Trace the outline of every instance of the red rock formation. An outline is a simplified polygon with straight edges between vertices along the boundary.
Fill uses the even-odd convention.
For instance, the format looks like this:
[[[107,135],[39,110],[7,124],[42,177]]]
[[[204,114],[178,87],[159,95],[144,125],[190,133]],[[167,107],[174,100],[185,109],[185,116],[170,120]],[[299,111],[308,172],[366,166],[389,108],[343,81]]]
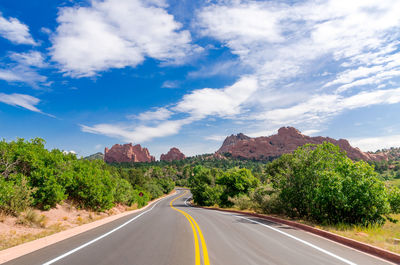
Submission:
[[[163,161],[167,161],[182,160],[186,158],[186,157],[178,148],[172,147],[167,154],[163,154],[160,156],[160,160]]]
[[[147,148],[142,148],[139,144],[134,146],[130,143],[131,144],[127,144],[121,145],[117,144],[113,145],[111,149],[105,148],[104,159],[105,162],[110,163],[133,162],[150,162],[155,161],[155,157],[151,156]]]
[[[277,157],[283,154],[292,152],[300,146],[307,144],[320,144],[324,142],[329,142],[338,146],[347,153],[348,157],[354,160],[382,160],[388,158],[383,155],[379,154],[363,153],[360,149],[352,147],[347,140],[343,139],[337,140],[327,137],[312,137],[301,134],[298,130],[292,127],[283,127],[278,130],[278,134],[267,137],[262,136],[262,137],[251,138],[243,134],[233,135],[226,138],[222,146],[216,153],[219,154],[224,154],[229,153],[232,157],[261,160]]]

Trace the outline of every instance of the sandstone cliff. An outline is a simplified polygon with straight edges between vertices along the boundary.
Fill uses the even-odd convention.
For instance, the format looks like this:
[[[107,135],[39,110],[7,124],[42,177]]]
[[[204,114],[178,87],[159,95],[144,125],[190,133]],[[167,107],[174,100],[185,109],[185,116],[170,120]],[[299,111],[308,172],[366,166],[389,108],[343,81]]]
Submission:
[[[178,148],[172,147],[167,154],[162,154],[160,157],[160,161],[167,161],[182,160],[186,158],[186,157]]]
[[[243,134],[233,135],[226,138],[222,146],[216,153],[219,154],[224,154],[229,153],[232,157],[259,160],[264,160],[280,156],[280,155],[293,152],[298,147],[307,144],[320,144],[326,141],[338,146],[347,153],[348,157],[354,160],[375,160],[373,161],[388,159],[384,154],[375,154],[362,152],[360,149],[352,147],[347,140],[343,139],[336,140],[328,137],[312,137],[301,134],[298,130],[292,127],[283,127],[278,130],[278,134],[266,137],[265,136],[253,138],[247,136]]]
[[[134,162],[150,162],[155,161],[155,157],[151,156],[147,148],[143,148],[138,144],[133,146],[130,142],[130,144],[125,144],[121,145],[117,144],[113,145],[111,149],[105,148],[104,157],[104,161],[108,163]]]

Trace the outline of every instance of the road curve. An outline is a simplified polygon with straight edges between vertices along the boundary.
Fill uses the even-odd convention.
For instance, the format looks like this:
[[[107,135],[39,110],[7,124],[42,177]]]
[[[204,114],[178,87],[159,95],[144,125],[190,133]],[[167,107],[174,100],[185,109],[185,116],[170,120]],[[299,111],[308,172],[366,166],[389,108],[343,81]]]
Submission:
[[[178,190],[178,194],[162,200],[152,207],[144,211],[133,214],[31,253],[4,264],[66,264],[87,265],[102,264],[113,265],[126,264],[155,265],[159,264],[172,265],[186,265],[251,264],[358,264],[362,265],[379,264],[392,264],[380,259],[303,231],[282,225],[251,217],[186,206],[186,201],[190,197],[190,193],[184,190]]]

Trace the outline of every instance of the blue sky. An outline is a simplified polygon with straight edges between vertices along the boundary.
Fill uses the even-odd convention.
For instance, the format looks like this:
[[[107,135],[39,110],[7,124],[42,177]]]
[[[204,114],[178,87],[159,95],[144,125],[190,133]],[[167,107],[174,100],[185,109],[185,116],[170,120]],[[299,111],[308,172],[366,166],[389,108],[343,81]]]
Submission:
[[[396,0],[264,1],[116,0],[68,1],[40,0],[0,1],[0,137],[7,139],[42,137],[47,141],[47,147],[74,151],[81,155],[91,154],[117,143],[140,143],[157,156],[176,146],[189,156],[216,151],[227,135],[242,132],[251,136],[272,135],[281,126],[294,126],[307,135],[318,135],[349,139],[351,144],[365,151],[400,145],[400,2]]]

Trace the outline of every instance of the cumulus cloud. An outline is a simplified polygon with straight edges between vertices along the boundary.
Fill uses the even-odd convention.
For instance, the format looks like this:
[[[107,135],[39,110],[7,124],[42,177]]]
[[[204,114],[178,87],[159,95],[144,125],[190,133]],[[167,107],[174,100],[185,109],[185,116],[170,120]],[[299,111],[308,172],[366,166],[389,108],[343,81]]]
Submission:
[[[197,90],[185,95],[181,101],[173,109],[179,112],[188,113],[194,117],[203,118],[210,115],[221,117],[226,117],[238,114],[242,111],[243,103],[258,89],[257,80],[251,77],[243,77],[232,85],[222,89],[216,89],[206,88]]]
[[[351,145],[359,148],[364,151],[372,151],[372,152],[385,148],[396,147],[400,147],[400,135],[386,135],[384,136],[373,137],[359,138],[355,138],[349,139],[349,141]]]
[[[209,2],[195,13],[192,29],[202,37],[215,39],[230,50],[237,60],[227,65],[208,69],[211,75],[219,74],[219,68],[229,70],[233,64],[244,71],[239,72],[235,83],[227,87],[197,89],[189,92],[173,105],[166,108],[174,114],[186,115],[192,119],[187,122],[198,121],[210,116],[242,122],[244,126],[256,123],[263,127],[252,126],[254,133],[247,133],[254,136],[271,132],[282,126],[295,125],[314,134],[334,116],[346,111],[376,105],[400,103],[398,84],[400,73],[400,2],[396,0],[360,0],[292,1],[288,2],[252,1],[221,1]],[[207,72],[200,69],[189,74],[189,77],[201,76]],[[159,124],[174,122],[172,115]],[[172,133],[177,133],[183,126],[176,126]],[[125,129],[124,134],[139,130],[135,129]],[[164,135],[161,129],[157,135]],[[157,123],[152,128],[159,128]]]
[[[165,1],[119,0],[107,0],[103,1],[95,0],[87,7],[76,6],[62,8],[57,19],[59,25],[52,39],[51,55],[53,60],[59,63],[61,69],[64,73],[73,77],[83,77],[92,76],[99,72],[112,68],[134,67],[144,61],[146,56],[167,63],[179,63],[200,48],[191,44],[191,36],[188,30],[182,30],[182,25],[176,21],[165,9],[166,5]]]
[[[16,44],[20,44],[37,45],[37,44],[34,40],[29,32],[29,27],[26,25],[20,22],[18,19],[11,17],[7,19],[0,13],[0,36],[1,36]]]

